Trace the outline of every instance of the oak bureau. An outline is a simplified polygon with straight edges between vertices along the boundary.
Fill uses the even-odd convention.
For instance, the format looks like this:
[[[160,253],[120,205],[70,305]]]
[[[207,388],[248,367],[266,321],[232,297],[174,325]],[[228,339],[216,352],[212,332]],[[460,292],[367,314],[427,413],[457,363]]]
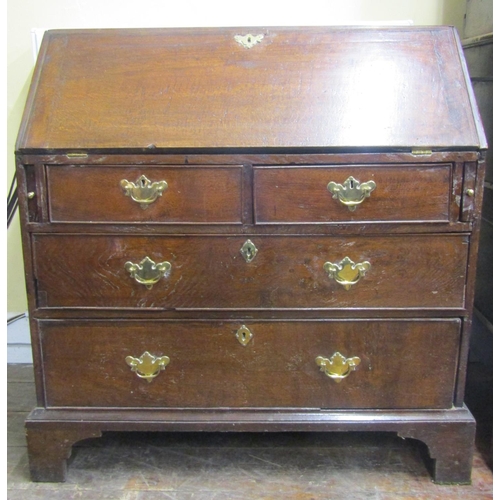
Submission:
[[[73,443],[109,431],[384,431],[424,441],[433,460],[435,482],[469,483],[476,422],[463,402],[473,298],[486,143],[458,39],[453,27],[377,28],[250,28],[206,29],[57,30],[46,32],[37,62],[16,147],[23,244],[38,405],[25,420],[32,480],[62,482]]]

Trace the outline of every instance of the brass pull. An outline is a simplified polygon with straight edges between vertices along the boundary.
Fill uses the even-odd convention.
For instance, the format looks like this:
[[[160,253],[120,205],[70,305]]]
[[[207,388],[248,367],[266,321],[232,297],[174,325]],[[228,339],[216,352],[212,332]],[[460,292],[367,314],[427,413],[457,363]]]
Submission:
[[[171,359],[167,356],[156,357],[152,355],[146,350],[138,359],[128,355],[125,359],[126,363],[130,366],[132,371],[135,372],[138,377],[145,379],[150,383],[169,363]]]
[[[340,383],[345,378],[360,364],[360,358],[358,357],[345,358],[341,353],[335,352],[330,359],[319,356],[315,360],[317,365],[320,367],[320,371],[326,374],[328,377],[333,379],[336,383]]]
[[[168,186],[167,182],[163,180],[162,181],[152,182],[142,174],[138,180],[134,183],[124,179],[119,182],[124,192],[125,196],[131,197],[133,201],[139,203],[142,209],[145,209],[159,197],[157,196],[162,196],[162,192],[166,190]]]
[[[351,176],[342,184],[339,184],[332,181],[328,183],[327,188],[332,194],[332,199],[338,199],[343,204],[347,206],[350,211],[354,211],[370,194],[376,187],[376,183],[373,181],[369,181],[362,183]]]
[[[257,247],[255,245],[251,240],[247,240],[243,245],[240,250],[241,255],[242,255],[246,262],[249,263],[254,259],[258,251]]]
[[[361,279],[371,267],[371,264],[367,261],[360,263],[356,263],[346,256],[341,262],[337,263],[326,262],[323,267],[330,279],[334,279],[347,290],[348,290]]]
[[[167,277],[169,275],[171,268],[171,264],[166,261],[157,264],[148,257],[146,256],[139,264],[135,264],[129,261],[125,263],[125,268],[137,282],[144,285],[149,289],[163,277]]]

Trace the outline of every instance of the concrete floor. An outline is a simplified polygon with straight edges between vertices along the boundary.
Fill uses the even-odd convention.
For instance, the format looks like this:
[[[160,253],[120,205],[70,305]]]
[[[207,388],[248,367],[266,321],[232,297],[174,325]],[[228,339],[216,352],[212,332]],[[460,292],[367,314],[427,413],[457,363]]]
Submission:
[[[109,433],[98,439],[88,440],[74,446],[66,483],[30,483],[23,425],[24,419],[35,404],[32,365],[8,365],[8,439],[7,474],[8,500],[50,499],[123,500],[189,499],[274,500],[364,499],[373,500],[406,499],[469,499],[480,500],[493,498],[493,476],[490,468],[491,454],[489,430],[478,432],[478,446],[475,454],[471,486],[443,486],[433,484],[425,464],[426,448],[416,441],[399,439],[395,434],[371,433],[320,434],[316,433],[243,434],[187,433]]]

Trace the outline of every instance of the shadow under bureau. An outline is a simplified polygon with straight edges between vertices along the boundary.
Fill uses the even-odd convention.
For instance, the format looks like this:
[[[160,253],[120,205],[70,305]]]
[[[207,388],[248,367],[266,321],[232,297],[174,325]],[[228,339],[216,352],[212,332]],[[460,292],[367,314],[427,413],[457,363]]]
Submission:
[[[424,441],[434,462],[435,482],[470,482],[475,423],[463,400],[473,295],[486,144],[455,29],[451,28],[261,28],[209,29],[57,30],[45,33],[16,147],[21,220],[38,405],[26,420],[31,475],[34,481],[63,481],[73,443],[109,431],[385,431]]]

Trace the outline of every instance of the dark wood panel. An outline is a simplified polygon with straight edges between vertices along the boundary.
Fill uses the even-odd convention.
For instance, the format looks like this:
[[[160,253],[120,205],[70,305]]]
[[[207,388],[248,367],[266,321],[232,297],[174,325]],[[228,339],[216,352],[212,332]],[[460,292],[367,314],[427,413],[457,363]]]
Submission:
[[[441,224],[415,221],[403,223],[391,222],[366,224],[365,222],[355,223],[313,224],[265,224],[253,225],[248,223],[240,225],[198,224],[183,225],[179,224],[171,224],[143,223],[133,225],[133,232],[137,235],[149,235],[153,234],[166,235],[206,235],[210,234],[232,236],[238,235],[250,237],[257,235],[288,235],[292,236],[307,235],[325,235],[330,236],[404,234],[428,234],[459,233],[470,234],[473,230],[474,225],[473,221],[445,223]],[[82,229],[81,223],[27,223],[26,228],[29,233],[35,233],[39,234],[50,233],[60,234],[65,233],[81,233]],[[130,234],[131,229],[130,225],[116,223],[112,224],[93,224],[91,230],[92,234],[106,234],[110,235],[123,234]]]
[[[303,309],[254,309],[250,310],[234,309],[207,310],[202,308],[194,309],[189,308],[172,310],[166,309],[86,309],[84,315],[90,319],[145,319],[208,320],[218,320],[237,319],[260,320],[279,319],[283,320],[294,319],[350,319],[355,315],[356,319],[371,318],[376,314],[377,318],[386,318],[392,319],[413,317],[432,318],[436,317],[436,309],[430,307],[425,309],[421,308],[411,308],[397,309],[391,308],[377,309],[376,313],[371,309],[356,309],[355,313],[350,309],[319,309],[315,308]],[[60,309],[48,308],[39,308],[33,314],[34,319],[82,319],[82,310],[65,308]],[[439,308],[439,316],[445,318],[457,317],[467,314],[467,310],[463,308]]]
[[[449,221],[450,214],[451,165],[431,166],[401,166],[397,168],[378,165],[367,166],[354,165],[350,166],[272,168],[264,167],[255,169],[255,218],[257,223],[315,223],[377,221]],[[361,183],[372,182],[377,186],[352,212],[337,199],[332,199],[332,193],[326,188],[331,181],[343,185],[351,176]]]
[[[344,164],[407,164],[476,161],[481,157],[479,151],[434,151],[430,154],[420,155],[411,153],[410,150],[393,152],[383,151],[330,152],[310,151],[293,152],[294,147],[286,150],[272,151],[239,150],[235,149],[225,154],[219,150],[191,151],[187,150],[163,152],[153,152],[147,153],[131,150],[126,151],[120,150],[113,151],[89,152],[81,156],[67,156],[68,151],[49,153],[43,150],[36,153],[16,154],[23,164],[38,163],[64,165],[72,164],[77,165],[120,165],[129,166],[132,160],[135,165],[238,165],[242,164],[263,165],[321,165]]]
[[[476,121],[454,31],[452,27],[397,28],[374,29],[316,27],[310,28],[238,28],[155,30],[72,30],[49,31],[45,36],[18,143],[16,149],[103,148],[138,148],[145,151],[166,148],[206,148],[409,147],[480,147],[485,145],[484,134]],[[245,35],[248,30],[264,35],[260,43],[249,50],[235,42],[234,35]]]
[[[246,324],[253,334],[251,341],[243,347],[234,335],[242,323],[212,322],[51,322],[41,323],[47,397],[49,406],[199,407],[248,407],[361,408],[449,408],[452,403],[461,322],[455,319],[434,321],[347,321],[251,322]],[[346,357],[360,357],[359,366],[338,384],[321,372],[315,360],[319,356],[329,358],[337,351]],[[132,372],[124,359],[128,356],[139,357],[146,351],[155,356],[168,356],[171,362],[149,383]]]
[[[53,166],[48,165],[47,169],[48,178],[50,217],[52,222],[81,222],[86,223],[101,222],[112,223],[116,222],[179,223],[242,223],[242,167],[199,167],[167,166],[161,167],[127,166]],[[155,201],[144,208],[130,197],[125,195],[120,183],[124,180],[135,183],[144,175],[151,182],[165,181],[168,186]]]
[[[251,237],[259,252],[249,264],[239,254],[246,237],[188,236],[151,237],[95,235],[40,235],[34,237],[39,306],[55,307],[148,308],[172,309],[177,308],[325,308],[329,309],[356,308],[463,307],[469,237],[461,235],[434,235],[347,237]],[[149,290],[130,276],[125,267],[126,262],[140,263],[147,256],[157,263],[167,261],[172,265],[169,276],[162,279]],[[371,267],[360,281],[348,290],[329,277],[323,266],[327,262],[338,263],[347,256],[356,263],[369,262]]]

